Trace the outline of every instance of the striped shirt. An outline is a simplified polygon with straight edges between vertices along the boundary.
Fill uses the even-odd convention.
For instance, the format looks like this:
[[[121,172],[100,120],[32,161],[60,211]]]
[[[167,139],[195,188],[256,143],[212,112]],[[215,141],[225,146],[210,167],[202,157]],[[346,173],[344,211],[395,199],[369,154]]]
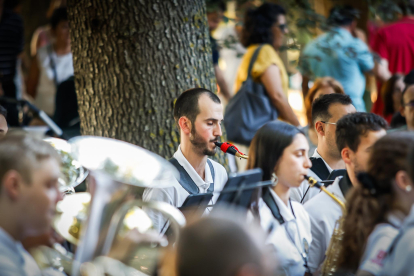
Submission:
[[[22,18],[17,14],[10,10],[5,9],[1,17],[0,22],[0,82],[13,80],[16,70],[17,58],[19,54],[23,51],[24,41],[23,37],[24,33],[23,24]]]

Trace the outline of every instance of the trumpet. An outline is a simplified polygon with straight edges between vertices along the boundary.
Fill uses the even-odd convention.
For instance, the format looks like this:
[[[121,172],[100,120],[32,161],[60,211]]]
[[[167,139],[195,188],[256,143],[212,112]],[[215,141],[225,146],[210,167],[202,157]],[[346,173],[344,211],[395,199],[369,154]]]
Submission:
[[[306,175],[305,178],[308,182],[311,187],[316,187],[320,189],[331,197],[334,201],[338,203],[341,208],[342,212],[342,216],[336,221],[333,233],[331,238],[330,243],[326,252],[326,258],[322,266],[322,271],[321,275],[326,276],[331,276],[336,274],[338,270],[339,255],[342,249],[341,246],[343,238],[344,232],[343,230],[344,218],[346,214],[346,207],[344,203],[338,198],[326,189],[326,187],[315,179]]]
[[[228,142],[222,142],[224,143],[218,142],[214,142],[216,146],[220,148],[220,150],[224,152],[224,153],[228,153],[237,157],[245,159],[248,159],[248,156],[239,151],[237,147],[234,145]]]

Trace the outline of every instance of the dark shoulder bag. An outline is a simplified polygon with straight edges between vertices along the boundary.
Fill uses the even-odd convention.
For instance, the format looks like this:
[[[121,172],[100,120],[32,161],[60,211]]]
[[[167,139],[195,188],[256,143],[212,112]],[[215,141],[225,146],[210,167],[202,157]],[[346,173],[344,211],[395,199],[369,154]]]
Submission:
[[[224,124],[227,132],[228,140],[237,143],[248,146],[253,138],[258,129],[268,122],[277,119],[278,115],[276,108],[272,104],[264,87],[261,83],[254,82],[251,73],[252,68],[263,45],[261,45],[254,52],[250,61],[247,78],[243,83],[241,87],[233,98],[229,101],[225,111]]]

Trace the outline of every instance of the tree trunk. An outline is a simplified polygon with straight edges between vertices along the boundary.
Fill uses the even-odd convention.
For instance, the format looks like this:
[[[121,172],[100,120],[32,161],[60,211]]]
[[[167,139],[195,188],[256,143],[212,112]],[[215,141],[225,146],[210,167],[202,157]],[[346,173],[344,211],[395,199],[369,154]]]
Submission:
[[[173,118],[173,101],[185,90],[197,86],[216,91],[216,83],[212,63],[212,59],[206,15],[205,0],[68,0],[68,7],[74,60],[75,80],[77,91],[82,134],[110,137],[126,141],[143,147],[167,158],[171,157],[176,150],[179,143],[179,133]],[[226,159],[221,155],[222,164]]]

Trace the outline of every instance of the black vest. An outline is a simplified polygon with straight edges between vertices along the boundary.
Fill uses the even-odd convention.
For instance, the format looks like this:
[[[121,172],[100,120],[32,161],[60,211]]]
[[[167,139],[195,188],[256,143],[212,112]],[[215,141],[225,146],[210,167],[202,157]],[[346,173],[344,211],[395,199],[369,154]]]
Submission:
[[[330,174],[330,173],[325,163],[322,158],[318,158],[312,157],[310,159],[312,163],[312,167],[311,169],[323,182],[323,180],[327,180]]]
[[[199,187],[196,184],[185,169],[181,166],[177,160],[173,157],[168,161],[173,165],[174,165],[179,172],[180,173],[180,177],[179,181],[178,181],[183,188],[191,195],[200,193]],[[212,193],[214,190],[214,185],[215,173],[213,165],[209,159],[207,159],[207,164],[209,165],[213,180],[213,183],[211,183],[207,191],[207,192]]]

